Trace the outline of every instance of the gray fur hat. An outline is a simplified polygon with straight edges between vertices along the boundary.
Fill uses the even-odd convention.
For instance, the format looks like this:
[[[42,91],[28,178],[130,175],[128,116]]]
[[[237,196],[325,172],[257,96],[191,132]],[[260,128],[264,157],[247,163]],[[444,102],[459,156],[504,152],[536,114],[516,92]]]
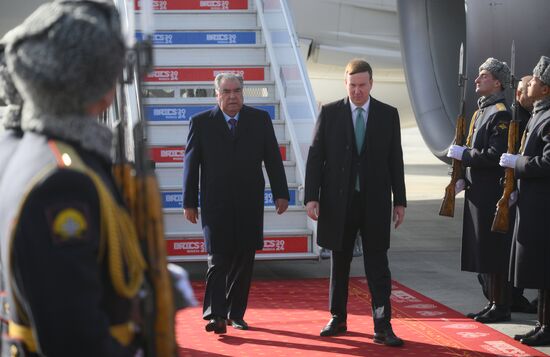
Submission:
[[[7,110],[2,119],[2,123],[5,128],[19,128],[21,120],[21,111],[22,99],[14,84],[6,65],[4,52],[5,46],[0,39],[0,98],[7,106]]]
[[[550,58],[542,55],[539,61],[533,70],[533,76],[538,77],[544,84],[549,85],[550,85]]]
[[[486,60],[479,68],[479,72],[486,70],[490,72],[496,79],[500,81],[502,87],[505,88],[510,82],[511,72],[506,62],[502,62],[497,59],[491,57]]]
[[[5,35],[7,66],[25,103],[26,112],[29,108],[33,112],[47,113],[57,115],[84,114],[87,105],[100,99],[114,86],[123,66],[125,51],[118,12],[112,4],[102,1],[80,0],[58,0],[41,6],[20,25]]]

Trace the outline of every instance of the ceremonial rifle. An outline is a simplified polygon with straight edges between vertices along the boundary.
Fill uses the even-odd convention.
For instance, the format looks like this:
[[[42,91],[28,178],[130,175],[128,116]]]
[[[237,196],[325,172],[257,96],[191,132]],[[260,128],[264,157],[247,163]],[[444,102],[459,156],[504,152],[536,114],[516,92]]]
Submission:
[[[463,45],[461,42],[459,60],[459,68],[458,85],[460,89],[460,105],[459,114],[457,118],[456,125],[454,144],[462,146],[465,142],[465,95],[466,87],[465,85],[467,78],[464,74],[464,52]],[[451,180],[445,189],[445,195],[442,202],[439,213],[442,216],[453,217],[454,215],[456,188],[456,184],[459,179],[463,178],[463,169],[461,160],[452,159],[452,167]]]
[[[509,220],[509,203],[511,195],[515,188],[515,179],[514,168],[506,168],[505,173],[503,193],[502,196],[497,203],[495,215],[491,229],[493,232],[506,233],[508,232],[510,223]],[[518,103],[516,97],[516,91],[517,83],[515,77],[515,44],[513,40],[511,50],[511,76],[510,87],[513,93],[512,117],[512,121],[510,122],[508,134],[508,146],[507,153],[516,155],[519,130],[519,121],[517,113],[518,109]]]
[[[118,8],[122,16],[126,15],[129,47],[123,81],[117,93],[118,115],[117,135],[118,141],[117,149],[118,163],[114,168],[115,175],[133,219],[147,265],[145,276],[145,286],[141,293],[141,328],[146,356],[171,357],[176,355],[176,348],[174,332],[174,315],[173,292],[167,267],[166,246],[164,234],[162,208],[159,189],[152,162],[149,158],[149,149],[147,143],[147,127],[141,100],[142,86],[142,78],[153,69],[153,28],[152,24],[153,10],[152,0],[139,0],[141,8],[142,37],[140,41],[135,42],[134,19],[134,9],[123,5],[120,0]],[[133,85],[136,93],[135,102],[127,103],[128,87]],[[128,104],[132,104],[136,112],[129,113]],[[137,120],[132,130],[133,119]],[[133,163],[131,156],[133,150]]]

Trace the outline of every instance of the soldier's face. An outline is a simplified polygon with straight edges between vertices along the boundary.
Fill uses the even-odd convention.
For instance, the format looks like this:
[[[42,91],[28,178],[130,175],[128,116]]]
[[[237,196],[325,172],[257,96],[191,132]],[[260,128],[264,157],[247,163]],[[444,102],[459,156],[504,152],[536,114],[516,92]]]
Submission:
[[[373,82],[371,77],[368,72],[359,72],[351,75],[347,74],[345,80],[345,84],[348,96],[353,103],[357,106],[361,106],[365,104],[368,100],[372,86]]]
[[[501,90],[501,85],[500,81],[495,78],[490,72],[486,70],[480,71],[478,76],[475,80],[476,89],[476,93],[480,96],[486,96],[497,92]]]
[[[532,101],[536,101],[541,99],[546,96],[550,95],[550,87],[542,82],[538,77],[534,77],[529,81],[528,86],[528,96],[534,100]]]
[[[220,83],[220,87],[217,93],[217,100],[218,104],[224,113],[230,116],[234,116],[241,110],[244,101],[242,87],[238,79],[223,79]]]

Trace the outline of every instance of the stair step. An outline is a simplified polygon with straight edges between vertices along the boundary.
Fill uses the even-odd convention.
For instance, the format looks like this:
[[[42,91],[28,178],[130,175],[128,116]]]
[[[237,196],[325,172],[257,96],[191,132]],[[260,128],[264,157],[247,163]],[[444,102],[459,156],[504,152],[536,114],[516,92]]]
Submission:
[[[213,82],[208,83],[196,83],[174,84],[169,83],[160,85],[156,84],[153,86],[147,86],[143,91],[148,98],[157,97],[166,98],[167,95],[172,95],[177,98],[181,98],[184,100],[199,100],[207,98],[214,99],[216,98],[216,94]],[[259,81],[257,82],[250,82],[245,85],[243,89],[243,96],[248,99],[256,98],[261,98],[266,101],[274,101],[276,97],[276,91],[274,82]]]
[[[203,11],[199,10],[195,11],[158,11],[154,13],[154,22],[156,30],[169,30],[180,29],[183,27],[187,30],[192,30],[217,29],[224,30],[228,29],[251,30],[256,30],[258,27],[256,10],[244,10],[222,11],[211,10]],[[136,18],[136,28],[141,31],[139,15]]]
[[[162,205],[163,209],[172,209],[176,208],[183,209],[183,197],[181,187],[175,189],[161,189],[161,197]],[[302,203],[303,202],[299,201],[298,187],[295,183],[293,187],[289,185],[289,206],[296,206],[303,207]],[[274,207],[273,195],[270,187],[266,187],[264,194],[264,207]]]
[[[216,11],[217,10],[239,10],[254,9],[254,1],[244,0],[157,0],[153,2],[153,10],[158,11],[167,11],[190,10]],[[141,9],[139,0],[136,0],[135,5],[136,11]]]
[[[157,46],[154,51],[154,63],[161,67],[166,66],[184,66],[193,65],[199,63],[205,66],[216,66],[222,63],[228,66],[251,65],[265,64],[267,60],[265,49],[265,45],[261,44],[255,45],[220,45],[212,46],[208,45],[200,46]]]
[[[144,106],[145,117],[148,121],[148,125],[162,125],[160,124],[173,125],[188,123],[191,117],[199,113],[212,109],[215,105],[195,105],[191,104],[185,105],[156,105],[150,104]],[[278,106],[273,104],[267,105],[258,104],[250,106],[269,112],[268,113],[271,119],[279,118]],[[154,100],[150,99],[145,102],[150,102]]]
[[[274,207],[264,207],[264,230],[296,228],[305,229],[307,228],[307,216],[303,207],[290,206],[285,213],[281,215],[277,214]],[[187,232],[200,236],[202,235],[201,226],[202,228],[201,221],[196,224],[192,224],[185,219],[183,215],[183,209],[171,208],[173,209],[164,209],[164,228],[166,233],[175,232]],[[199,215],[199,222],[200,220],[200,213]]]
[[[182,163],[157,163],[156,166],[155,171],[160,187],[169,186],[173,186],[182,185],[183,181],[183,167]],[[296,182],[295,162],[291,161],[284,161],[283,163],[287,180],[287,182]],[[266,182],[269,182],[267,175],[264,167],[263,171]]]
[[[318,255],[313,252],[314,243],[312,241],[312,234],[310,230],[266,230],[264,233],[264,249],[256,252],[256,260],[287,259],[318,259]],[[171,261],[204,261],[207,257],[202,232],[190,234],[186,233],[180,234],[171,234],[166,241],[167,246],[168,258]]]
[[[173,124],[170,122],[150,122],[148,129],[148,143],[152,146],[156,146],[177,145],[186,142],[189,130],[189,122],[177,122]],[[279,142],[285,140],[285,125],[284,121],[278,120],[272,120],[276,137]]]
[[[251,81],[270,81],[270,66],[247,66],[249,67],[238,66],[232,67],[222,66],[214,67],[190,66],[188,67],[164,67],[166,68],[157,67],[146,77],[143,84],[146,86],[156,84],[163,84],[170,83],[177,84],[189,82],[202,82],[212,84],[217,74],[224,72],[229,72],[241,75],[245,82],[245,87]]]
[[[152,37],[152,41],[155,48],[164,47],[200,46],[237,45],[248,45],[263,44],[263,39],[259,30],[252,31],[246,30],[235,31],[219,30],[212,30],[192,31],[180,30],[178,31],[156,31]],[[136,38],[138,41],[142,40],[143,34],[140,32],[136,32]]]

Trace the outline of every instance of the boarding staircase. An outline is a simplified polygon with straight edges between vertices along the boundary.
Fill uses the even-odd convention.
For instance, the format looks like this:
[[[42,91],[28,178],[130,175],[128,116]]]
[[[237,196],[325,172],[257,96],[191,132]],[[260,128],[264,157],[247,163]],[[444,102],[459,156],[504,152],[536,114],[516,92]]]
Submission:
[[[244,96],[245,104],[267,111],[272,119],[284,163],[290,194],[289,210],[281,216],[276,213],[268,179],[266,175],[264,231],[264,249],[257,252],[256,259],[319,259],[319,250],[315,243],[313,222],[307,218],[303,203],[304,167],[316,115],[316,107],[285,0],[162,0],[153,2],[154,33],[154,70],[144,80],[142,93],[143,111],[148,124],[148,142],[162,196],[168,259],[175,262],[205,260],[206,256],[200,222],[194,226],[184,219],[182,204],[182,179],[185,145],[189,128],[189,119],[195,114],[212,108],[216,103],[213,80],[217,73],[228,71],[241,74],[244,79]],[[136,39],[140,38],[141,4],[139,0],[135,2]]]

